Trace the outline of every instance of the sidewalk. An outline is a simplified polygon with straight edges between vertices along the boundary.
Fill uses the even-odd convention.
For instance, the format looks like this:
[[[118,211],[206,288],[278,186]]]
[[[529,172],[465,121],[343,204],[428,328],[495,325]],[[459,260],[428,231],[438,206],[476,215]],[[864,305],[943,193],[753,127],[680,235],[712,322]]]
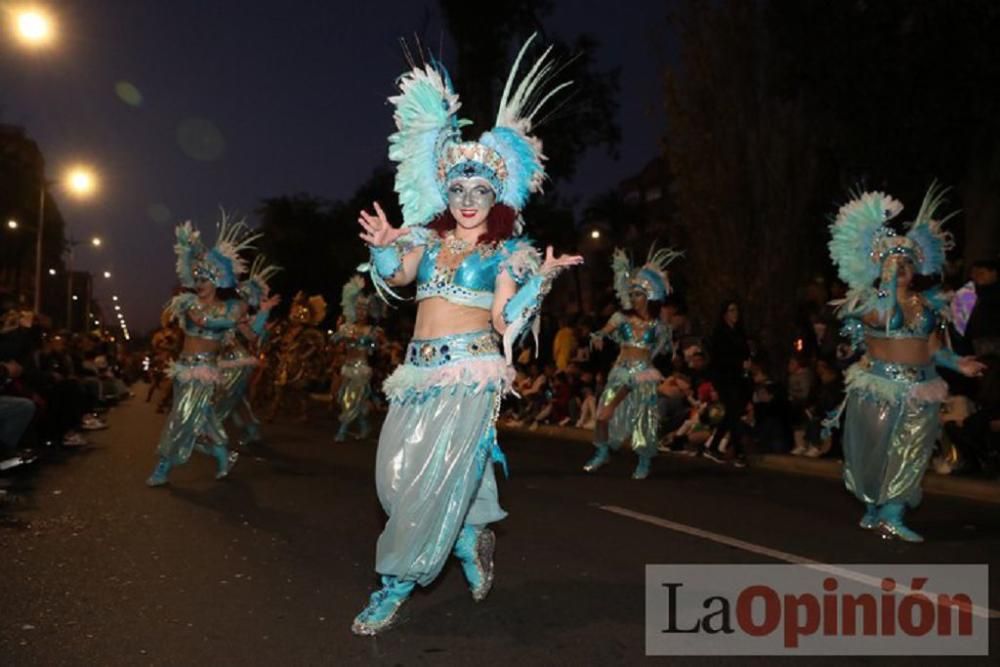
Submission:
[[[924,476],[923,489],[925,493],[950,496],[981,502],[1000,504],[1000,481],[940,475],[931,470]],[[766,469],[789,474],[806,475],[831,479],[842,479],[842,461],[834,459],[817,459],[780,454],[759,454],[750,456],[750,467]],[[524,427],[512,427],[499,424],[498,429],[502,432],[586,443],[592,442],[592,431],[574,428],[543,425],[534,430]],[[685,457],[676,456],[675,460],[685,460]]]

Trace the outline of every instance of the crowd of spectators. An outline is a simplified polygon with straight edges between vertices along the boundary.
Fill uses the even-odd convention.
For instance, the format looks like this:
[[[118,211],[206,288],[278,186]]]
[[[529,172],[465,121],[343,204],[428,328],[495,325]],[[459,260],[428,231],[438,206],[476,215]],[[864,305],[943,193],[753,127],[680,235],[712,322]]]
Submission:
[[[0,473],[31,463],[47,450],[59,447],[75,448],[87,445],[84,432],[107,428],[106,420],[101,416],[107,409],[131,395],[128,387],[138,371],[134,364],[127,364],[124,352],[110,337],[97,332],[71,335],[63,331],[53,330],[48,319],[18,305],[18,300],[12,296],[0,294]]]

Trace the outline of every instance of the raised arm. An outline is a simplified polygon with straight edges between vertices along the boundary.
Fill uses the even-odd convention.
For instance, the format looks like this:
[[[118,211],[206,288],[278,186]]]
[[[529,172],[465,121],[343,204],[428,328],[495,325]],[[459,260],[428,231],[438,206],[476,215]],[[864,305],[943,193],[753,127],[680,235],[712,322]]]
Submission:
[[[386,293],[392,297],[400,298],[388,287],[406,285],[415,280],[420,261],[423,255],[427,232],[423,229],[393,227],[389,222],[379,204],[374,202],[374,213],[361,211],[358,222],[364,230],[358,236],[369,245],[371,256],[370,263],[359,268],[368,271],[379,296],[385,298]]]

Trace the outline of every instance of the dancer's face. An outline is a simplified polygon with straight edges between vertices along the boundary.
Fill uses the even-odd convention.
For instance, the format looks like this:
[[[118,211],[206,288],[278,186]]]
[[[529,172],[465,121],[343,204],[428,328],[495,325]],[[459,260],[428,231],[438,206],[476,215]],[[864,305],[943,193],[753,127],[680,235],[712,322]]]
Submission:
[[[644,290],[638,289],[633,289],[629,291],[629,298],[634,309],[641,313],[645,313],[648,305],[648,298]]]
[[[450,212],[460,226],[467,229],[471,229],[484,224],[491,208],[495,205],[496,196],[488,181],[481,178],[459,178],[452,181],[448,187],[448,204]]]
[[[203,278],[197,278],[195,284],[195,289],[198,297],[205,299],[210,299],[215,293],[215,287],[213,283]]]

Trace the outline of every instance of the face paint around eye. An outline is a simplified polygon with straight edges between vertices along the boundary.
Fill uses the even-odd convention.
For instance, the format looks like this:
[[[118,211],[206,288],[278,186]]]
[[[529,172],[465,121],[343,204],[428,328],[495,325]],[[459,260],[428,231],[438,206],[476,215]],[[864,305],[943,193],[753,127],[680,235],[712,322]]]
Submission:
[[[454,181],[448,187],[448,203],[449,209],[455,219],[461,227],[472,228],[478,226],[484,222],[495,202],[496,196],[489,184],[483,178],[461,178]]]

